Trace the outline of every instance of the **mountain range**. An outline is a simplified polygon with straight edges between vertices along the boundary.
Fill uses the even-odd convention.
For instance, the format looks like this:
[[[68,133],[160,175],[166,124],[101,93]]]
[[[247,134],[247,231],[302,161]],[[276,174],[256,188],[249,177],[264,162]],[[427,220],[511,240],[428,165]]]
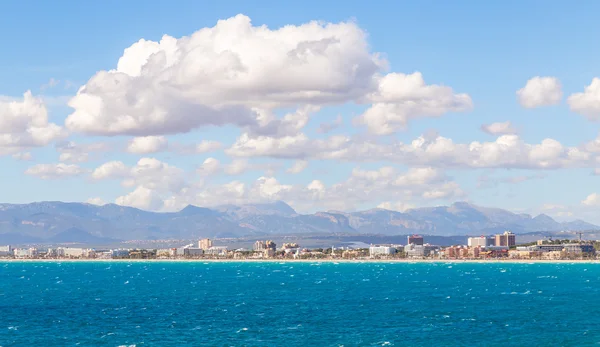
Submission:
[[[203,237],[221,238],[252,237],[266,237],[273,235],[350,234],[401,235],[414,233],[442,236],[491,234],[509,230],[517,233],[570,230],[599,230],[598,226],[579,220],[561,223],[544,214],[533,217],[527,214],[517,214],[503,209],[482,207],[459,201],[451,205],[411,209],[404,212],[376,209],[351,213],[336,211],[319,212],[312,214],[300,214],[284,202],[278,201],[272,203],[240,205],[227,205],[211,208],[188,206],[178,212],[160,213],[112,204],[100,206],[83,203],[41,202],[26,204],[0,204],[0,243],[63,243],[67,242],[96,243],[124,240],[193,239]]]

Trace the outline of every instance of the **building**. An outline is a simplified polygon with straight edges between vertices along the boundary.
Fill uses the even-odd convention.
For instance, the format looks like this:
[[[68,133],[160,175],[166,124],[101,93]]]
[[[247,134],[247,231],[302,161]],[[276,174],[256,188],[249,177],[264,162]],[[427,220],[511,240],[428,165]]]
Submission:
[[[257,252],[263,252],[266,257],[273,257],[276,251],[276,244],[270,240],[265,241],[256,241],[253,246],[253,250]],[[284,243],[282,248],[285,252],[285,250],[295,250],[300,247],[295,243]]]
[[[295,258],[299,253],[300,249],[300,246],[296,243],[284,243],[282,246],[282,250],[284,251],[285,255],[293,254]]]
[[[157,254],[156,250],[142,249],[134,249],[129,251],[129,258],[132,259],[156,259],[156,254]]]
[[[444,250],[444,256],[447,258],[465,258],[469,257],[469,250],[467,247],[461,246],[449,246],[451,247],[446,247]]]
[[[199,240],[198,244],[198,248],[204,250],[206,250],[212,247],[213,245],[212,240],[211,240],[207,238]]]
[[[422,236],[418,235],[410,235],[412,236],[408,236],[407,245],[413,244],[416,245],[424,245],[424,240]]]
[[[13,253],[15,258],[23,259],[26,258],[33,258],[38,255],[37,254],[38,252],[36,248],[17,248],[19,249],[14,249]]]
[[[203,256],[205,252],[202,248],[185,248],[184,251],[184,257],[189,258],[195,258]]]
[[[129,256],[129,250],[125,249],[114,249],[110,251],[111,257],[112,258],[117,259],[124,258],[128,258]]]
[[[265,245],[266,249],[275,251],[276,249],[276,245],[273,241],[269,240],[268,239],[265,243]]]
[[[265,250],[266,248],[266,243],[263,241],[256,241],[253,246],[253,250],[259,252],[261,252]]]
[[[177,249],[175,248],[169,248],[165,249],[158,249],[157,252],[157,258],[175,258],[177,255]]]
[[[481,235],[483,236],[475,237],[469,237],[468,240],[468,247],[481,247],[483,248],[496,245],[495,244],[495,238],[493,237],[488,237]]]
[[[473,258],[479,258],[481,253],[484,248],[480,247],[482,246],[478,246],[476,247],[469,247],[469,256]]]
[[[371,246],[369,249],[369,253],[370,257],[386,256],[390,256],[396,253],[397,252],[396,248],[392,247],[384,246]]]
[[[509,258],[518,259],[528,259],[537,258],[541,257],[542,252],[519,249],[515,249],[517,250],[509,250],[508,252],[508,256]]]
[[[517,250],[523,251],[540,252],[559,252],[563,251],[564,245],[562,244],[539,244],[531,246],[523,247],[517,247]]]
[[[565,254],[565,253],[561,251],[549,251],[551,252],[547,252],[541,253],[541,258],[545,260],[558,260],[563,258]]]
[[[595,249],[593,245],[588,243],[573,243],[569,244],[564,244],[563,247],[563,251],[568,254],[574,254],[578,255],[589,254],[595,254]]]
[[[440,247],[427,244],[423,245],[409,244],[404,247],[404,251],[407,257],[412,258],[420,258],[432,256],[434,254],[439,251]]]
[[[216,256],[225,256],[227,255],[228,247],[226,246],[213,246],[209,248],[205,250],[204,249],[204,254]]]
[[[482,249],[480,253],[480,257],[487,258],[497,258],[508,257],[509,246],[490,246],[485,248],[485,250]]]
[[[94,256],[94,252],[92,249],[74,248],[58,248],[56,253],[59,257],[72,258],[93,258]]]
[[[9,245],[5,245],[7,246],[0,246],[0,257],[9,257],[13,256],[13,250],[11,246]]]
[[[503,234],[499,234],[495,235],[495,246],[500,246],[511,247],[516,245],[516,238],[515,234],[509,231],[505,231]]]

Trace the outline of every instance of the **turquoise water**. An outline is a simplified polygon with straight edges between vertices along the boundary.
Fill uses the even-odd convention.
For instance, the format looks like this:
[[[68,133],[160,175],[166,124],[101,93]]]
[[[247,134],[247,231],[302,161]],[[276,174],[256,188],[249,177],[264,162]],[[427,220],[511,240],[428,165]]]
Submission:
[[[577,346],[594,345],[600,343],[600,264],[560,264],[392,263],[335,264],[285,263],[162,263],[156,262],[130,263],[100,262],[78,263],[9,262],[0,264],[0,346],[202,346],[547,346]]]

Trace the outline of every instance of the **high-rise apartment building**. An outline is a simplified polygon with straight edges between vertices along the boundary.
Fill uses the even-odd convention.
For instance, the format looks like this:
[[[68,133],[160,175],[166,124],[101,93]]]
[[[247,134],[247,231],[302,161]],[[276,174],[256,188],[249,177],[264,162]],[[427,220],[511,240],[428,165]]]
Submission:
[[[254,243],[253,250],[256,251],[264,251],[266,249],[266,245],[264,241],[257,241]]]
[[[495,235],[495,246],[511,247],[516,245],[516,235],[513,233],[509,231],[505,231],[503,234],[499,234]]]
[[[198,243],[198,248],[203,249],[201,250],[206,250],[210,249],[213,245],[211,240],[207,238],[203,239],[201,239]]]
[[[412,236],[408,236],[408,240],[407,244],[410,245],[410,244],[419,245],[424,245],[424,240],[422,236],[418,235],[410,235]]]

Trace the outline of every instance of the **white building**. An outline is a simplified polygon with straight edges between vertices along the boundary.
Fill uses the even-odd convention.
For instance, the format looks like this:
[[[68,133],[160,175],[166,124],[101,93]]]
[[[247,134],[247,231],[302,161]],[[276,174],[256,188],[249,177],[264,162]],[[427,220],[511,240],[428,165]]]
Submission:
[[[384,246],[371,246],[369,249],[370,257],[383,256],[387,256],[395,254],[397,252],[396,248],[392,247]]]
[[[266,249],[266,245],[264,241],[256,241],[253,246],[253,250],[259,252],[261,252],[265,250]]]
[[[204,250],[206,250],[212,247],[213,245],[212,240],[211,240],[207,238],[199,240],[198,244],[198,248]]]
[[[428,257],[435,253],[439,251],[440,247],[439,246],[429,245],[430,244],[421,245],[409,244],[404,247],[404,250],[408,258],[417,258]]]
[[[17,258],[21,259],[28,258],[32,258],[36,256],[37,254],[37,249],[35,248],[19,248],[14,250],[14,257]]]
[[[90,249],[78,248],[59,248],[58,251],[58,255],[62,257],[69,258],[88,258],[93,257],[94,251]]]
[[[468,246],[471,247],[478,247],[478,246],[483,248],[491,246],[495,246],[495,238],[493,237],[479,236],[481,237],[469,237],[468,240]]]
[[[9,257],[13,256],[13,250],[11,246],[9,245],[5,246],[0,246],[0,257]]]
[[[213,246],[208,249],[204,250],[204,254],[210,255],[214,255],[221,256],[227,255],[228,247],[226,246]]]

